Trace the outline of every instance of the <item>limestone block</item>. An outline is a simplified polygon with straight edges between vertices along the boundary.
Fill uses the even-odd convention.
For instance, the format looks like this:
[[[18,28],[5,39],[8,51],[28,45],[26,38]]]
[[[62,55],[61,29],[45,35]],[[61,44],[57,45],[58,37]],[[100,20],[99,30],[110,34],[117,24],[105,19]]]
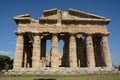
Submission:
[[[76,47],[76,43],[75,36],[71,35],[70,34],[69,45],[69,66],[72,67],[77,67],[77,60]]]
[[[57,35],[53,35],[52,37],[52,41],[51,52],[51,67],[59,67],[59,60],[58,47],[58,39]]]
[[[23,52],[24,40],[23,35],[19,34],[17,38],[16,46],[16,50],[15,54],[14,63],[13,69],[18,69],[22,68],[22,60]]]
[[[107,35],[103,35],[102,38],[102,46],[103,50],[104,62],[106,67],[112,67],[112,64],[110,52],[109,48]]]
[[[94,52],[93,48],[92,35],[90,34],[89,33],[86,37],[86,47],[87,59],[87,64],[89,68],[94,67],[95,67],[95,65]]]
[[[32,68],[40,68],[40,61],[41,49],[40,51],[41,47],[40,49],[41,45],[40,47],[41,43],[41,39],[39,35],[38,34],[34,36],[34,39],[33,50],[32,63]]]

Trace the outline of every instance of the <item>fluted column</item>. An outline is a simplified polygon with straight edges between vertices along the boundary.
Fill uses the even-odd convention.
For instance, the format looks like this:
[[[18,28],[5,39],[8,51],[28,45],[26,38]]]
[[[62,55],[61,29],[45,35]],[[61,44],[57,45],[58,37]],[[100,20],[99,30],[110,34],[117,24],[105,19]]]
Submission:
[[[44,58],[46,57],[46,39],[43,38],[41,41],[41,57]]]
[[[33,49],[32,62],[32,68],[35,69],[39,69],[40,67],[40,61],[41,49],[40,51],[41,47],[41,38],[39,34],[34,34],[34,38]]]
[[[95,35],[93,39],[95,40],[93,40],[94,48],[95,60],[96,67],[102,67],[103,65],[102,50],[101,47],[101,38],[98,34],[96,37]]]
[[[111,58],[109,46],[108,42],[108,38],[106,37],[109,35],[104,35],[106,34],[102,35],[102,44],[103,52],[104,62],[106,67],[112,67],[112,63]]]
[[[72,34],[71,33],[69,40],[69,66],[72,67],[77,67],[77,59],[76,46],[76,40],[74,35]]]
[[[17,34],[18,38],[17,36],[16,48],[14,60],[14,64],[13,68],[14,70],[22,68],[22,63],[23,61],[22,62],[23,58],[24,44],[24,39],[23,34]]]
[[[57,68],[58,66],[59,68],[59,61],[58,48],[58,36],[55,34],[53,34],[51,41],[52,42],[51,51],[51,67]]]
[[[77,34],[76,36],[77,38],[76,39],[76,43],[77,47],[76,45],[77,55],[77,66],[80,67],[81,65],[80,61],[81,62],[82,61],[81,58],[82,56],[80,55],[84,53],[83,52],[82,47],[83,47],[82,42],[82,34]]]
[[[86,46],[87,60],[87,64],[88,68],[96,67],[95,66],[95,61],[94,52],[93,45],[92,34],[87,34],[86,39]]]
[[[67,67],[69,67],[69,39],[64,39],[64,44],[63,51],[62,62],[62,66]],[[67,35],[66,37],[68,38]]]
[[[26,66],[27,60],[27,53],[26,52],[22,53],[25,54],[23,56],[24,60],[23,58],[24,62],[24,64],[23,65],[25,69],[27,65]]]

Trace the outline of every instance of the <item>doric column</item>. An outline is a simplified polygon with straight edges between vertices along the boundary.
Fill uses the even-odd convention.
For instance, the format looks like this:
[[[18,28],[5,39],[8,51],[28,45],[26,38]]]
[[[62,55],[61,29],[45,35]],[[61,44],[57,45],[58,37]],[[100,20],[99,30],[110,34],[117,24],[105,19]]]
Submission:
[[[77,59],[76,46],[76,40],[74,35],[72,34],[71,33],[69,40],[69,65],[72,69],[72,67],[77,67]]]
[[[95,61],[96,67],[102,67],[103,65],[102,51],[101,46],[101,36],[99,35],[94,35],[93,41],[94,51],[95,57]]]
[[[81,56],[83,53],[82,46],[83,48],[82,41],[82,34],[77,34],[76,36],[77,38],[76,39],[76,43],[77,47],[76,45],[77,57],[77,66],[80,67],[81,65],[80,66],[81,62],[80,64],[81,60],[80,60],[82,56]]]
[[[58,66],[59,68],[59,61],[58,48],[58,36],[55,34],[53,34],[51,41],[52,44],[51,49],[51,67],[57,68]]]
[[[41,40],[41,54],[40,58],[41,56],[40,63],[41,67],[46,67],[46,63],[45,65],[46,61],[45,63],[46,59],[46,39],[43,37]]]
[[[102,35],[102,44],[103,52],[104,62],[106,67],[112,67],[112,63],[111,58],[109,46],[108,42],[108,38],[106,37],[109,35]]]
[[[23,58],[23,54],[24,48],[24,39],[23,34],[18,34],[17,32],[17,34],[18,38],[17,36],[16,48],[14,60],[14,65],[13,69],[16,69],[14,70],[22,68],[22,64],[23,60],[22,62]]]
[[[27,53],[26,52],[22,53],[25,54],[23,56],[24,60],[23,58],[24,62],[24,65],[23,63],[24,67],[25,68],[26,68],[27,60]]]
[[[40,67],[40,61],[41,49],[40,51],[41,47],[41,38],[39,34],[34,34],[34,38],[33,49],[32,62],[32,68],[35,69],[39,69]]]
[[[69,67],[69,41],[68,37],[66,35],[67,38],[64,39],[64,44],[63,51],[62,62],[62,66],[65,67]]]
[[[94,52],[93,45],[92,34],[87,34],[86,39],[86,46],[87,60],[87,64],[88,68],[91,68],[95,67],[95,63]]]
[[[41,41],[41,57],[44,58],[46,57],[46,39],[43,38]]]

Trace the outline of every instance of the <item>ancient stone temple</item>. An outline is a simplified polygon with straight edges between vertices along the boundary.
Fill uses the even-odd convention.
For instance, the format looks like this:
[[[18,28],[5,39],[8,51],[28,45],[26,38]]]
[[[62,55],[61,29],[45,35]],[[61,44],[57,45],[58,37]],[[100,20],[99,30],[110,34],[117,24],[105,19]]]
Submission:
[[[17,36],[16,48],[14,60],[14,66],[13,70],[28,69],[36,70],[44,68],[54,69],[58,68],[58,69],[63,67],[66,68],[80,68],[78,69],[85,68],[91,69],[102,68],[112,68],[112,64],[109,46],[108,41],[108,37],[109,33],[107,29],[107,25],[110,21],[110,19],[96,15],[76,10],[72,9],[69,9],[68,12],[61,11],[57,9],[49,9],[51,10],[46,10],[43,12],[43,16],[38,19],[40,20],[34,20],[29,14],[21,15],[14,17],[14,19],[18,26],[17,31],[15,32]],[[51,40],[51,48],[49,58],[49,62],[46,66],[47,57],[46,56],[46,42],[47,40]],[[61,59],[59,59],[60,54],[59,56],[58,46],[59,40],[63,40],[64,42],[63,51]],[[61,60],[61,63],[59,63],[59,60]]]

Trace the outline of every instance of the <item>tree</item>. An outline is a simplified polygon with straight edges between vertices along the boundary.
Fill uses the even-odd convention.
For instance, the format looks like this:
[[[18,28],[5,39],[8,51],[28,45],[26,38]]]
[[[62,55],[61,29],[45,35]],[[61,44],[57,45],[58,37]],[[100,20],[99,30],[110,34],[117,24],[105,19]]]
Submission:
[[[119,64],[118,70],[120,71],[120,66]]]
[[[13,67],[13,59],[9,58],[11,57],[0,55],[0,71],[4,69],[6,70],[14,68]]]

